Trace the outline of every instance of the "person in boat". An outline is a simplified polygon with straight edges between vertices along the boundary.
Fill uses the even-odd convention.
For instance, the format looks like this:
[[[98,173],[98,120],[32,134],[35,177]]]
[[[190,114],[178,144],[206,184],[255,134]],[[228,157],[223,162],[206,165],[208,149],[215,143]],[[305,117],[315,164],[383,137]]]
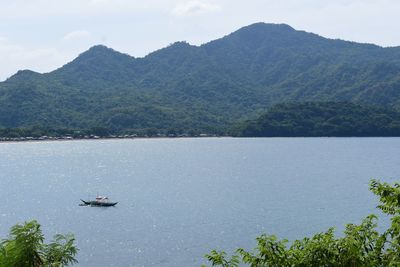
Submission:
[[[97,196],[96,198],[96,202],[101,203],[109,202],[108,201],[108,197],[101,196]]]

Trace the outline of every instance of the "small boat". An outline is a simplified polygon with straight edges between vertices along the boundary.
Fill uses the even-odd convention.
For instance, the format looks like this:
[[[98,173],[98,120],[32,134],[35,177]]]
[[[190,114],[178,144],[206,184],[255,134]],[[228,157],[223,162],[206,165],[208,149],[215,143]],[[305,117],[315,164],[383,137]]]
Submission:
[[[119,202],[109,202],[109,201],[108,197],[101,196],[97,196],[95,200],[86,201],[81,199],[82,203],[83,202],[82,206],[94,206],[107,207],[114,206]]]

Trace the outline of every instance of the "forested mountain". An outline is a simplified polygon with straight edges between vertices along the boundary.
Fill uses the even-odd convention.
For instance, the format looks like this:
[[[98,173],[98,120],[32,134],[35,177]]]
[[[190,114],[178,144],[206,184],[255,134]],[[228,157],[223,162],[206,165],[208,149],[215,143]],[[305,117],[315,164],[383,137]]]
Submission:
[[[258,137],[289,137],[297,136],[304,137],[327,136],[400,136],[400,112],[392,109],[363,106],[351,103],[335,102],[306,102],[304,103],[294,103],[278,104],[272,107],[264,114],[255,120],[251,120],[237,124],[232,133],[237,136]]]
[[[256,117],[272,105],[283,102],[326,101],[344,101],[398,108],[400,104],[400,47],[384,48],[374,45],[327,39],[314,34],[295,30],[288,25],[258,23],[240,29],[220,39],[198,46],[193,46],[185,42],[178,42],[140,58],[135,58],[103,46],[95,46],[78,56],[75,60],[52,72],[41,74],[26,70],[19,72],[0,84],[0,127],[24,127],[38,125],[55,127],[86,128],[100,126],[115,130],[152,128],[166,130],[170,129],[181,130],[195,129],[208,132],[223,131],[236,121]]]

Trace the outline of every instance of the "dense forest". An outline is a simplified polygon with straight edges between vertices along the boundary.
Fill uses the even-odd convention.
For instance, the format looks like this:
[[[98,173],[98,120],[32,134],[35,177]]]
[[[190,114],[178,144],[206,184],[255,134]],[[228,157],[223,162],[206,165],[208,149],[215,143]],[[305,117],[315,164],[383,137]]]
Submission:
[[[0,84],[0,128],[16,128],[49,127],[55,129],[76,129],[105,128],[112,132],[135,131],[161,131],[222,133],[237,121],[256,118],[268,108],[278,103],[289,102],[322,101],[346,102],[400,108],[400,47],[384,48],[377,46],[324,38],[315,34],[295,30],[288,25],[257,23],[238,30],[224,37],[199,46],[194,46],[184,42],[178,42],[138,59],[103,46],[94,46],[66,65],[49,73],[41,74],[27,70],[20,71]]]
[[[232,133],[237,136],[267,137],[286,136],[302,136],[306,137],[325,136],[400,136],[400,112],[392,109],[376,107],[364,106],[351,103],[339,102],[307,102],[303,103],[295,103],[279,104],[270,108],[265,114],[254,120],[249,120],[236,125]]]
[[[215,135],[219,136],[226,135],[240,137],[308,137],[333,136],[337,137],[354,136],[362,137],[369,136],[400,136],[400,112],[396,109],[362,105],[346,102],[296,102],[294,103],[284,103],[275,105],[255,119],[239,121],[223,130],[211,129],[212,134],[206,135],[195,128],[189,129],[159,129],[155,128],[125,129],[118,131],[114,129],[105,127],[77,128],[56,128],[41,126],[10,128],[0,128],[0,137],[7,137],[13,140],[24,137],[40,138],[44,136],[49,138],[54,137],[88,138],[99,137],[113,137],[117,138],[130,137],[190,137]]]

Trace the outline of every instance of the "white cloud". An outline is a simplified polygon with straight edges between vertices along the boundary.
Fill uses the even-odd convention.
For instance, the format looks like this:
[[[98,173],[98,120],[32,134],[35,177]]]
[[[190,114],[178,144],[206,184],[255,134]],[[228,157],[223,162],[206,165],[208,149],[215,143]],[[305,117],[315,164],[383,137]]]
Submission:
[[[78,15],[85,16],[111,14],[136,14],[147,10],[164,9],[175,5],[179,0],[107,0],[35,0],[13,0],[2,2],[3,0],[0,3],[0,18],[7,18],[11,19],[22,18],[34,18],[46,16],[74,16]]]
[[[46,72],[51,71],[67,62],[71,57],[54,48],[35,48],[27,47],[14,43],[7,38],[4,37],[0,37],[0,57],[2,61],[0,65],[0,81],[12,76],[17,70],[30,69],[39,72]]]
[[[173,14],[179,16],[187,16],[201,14],[212,12],[216,11],[220,9],[220,6],[202,1],[198,0],[193,0],[195,1],[191,1],[183,3],[178,4],[172,11]]]
[[[93,45],[102,43],[115,49],[136,56],[142,56],[177,40],[185,40],[192,44],[198,45],[223,36],[244,26],[256,22],[286,23],[297,29],[313,32],[327,37],[374,43],[386,46],[400,45],[400,36],[396,34],[400,20],[398,13],[400,6],[400,0],[251,0],[245,1],[231,0],[57,0],[0,0],[0,15],[1,35],[9,38],[0,38],[0,81],[20,69],[32,69],[36,71],[49,71],[67,62]]]
[[[107,4],[113,2],[110,0],[91,0],[90,3],[95,5],[98,4]]]
[[[78,39],[85,38],[90,36],[90,33],[88,31],[82,30],[76,30],[78,31],[73,31],[67,34],[63,37],[63,41],[64,40],[68,41]]]

